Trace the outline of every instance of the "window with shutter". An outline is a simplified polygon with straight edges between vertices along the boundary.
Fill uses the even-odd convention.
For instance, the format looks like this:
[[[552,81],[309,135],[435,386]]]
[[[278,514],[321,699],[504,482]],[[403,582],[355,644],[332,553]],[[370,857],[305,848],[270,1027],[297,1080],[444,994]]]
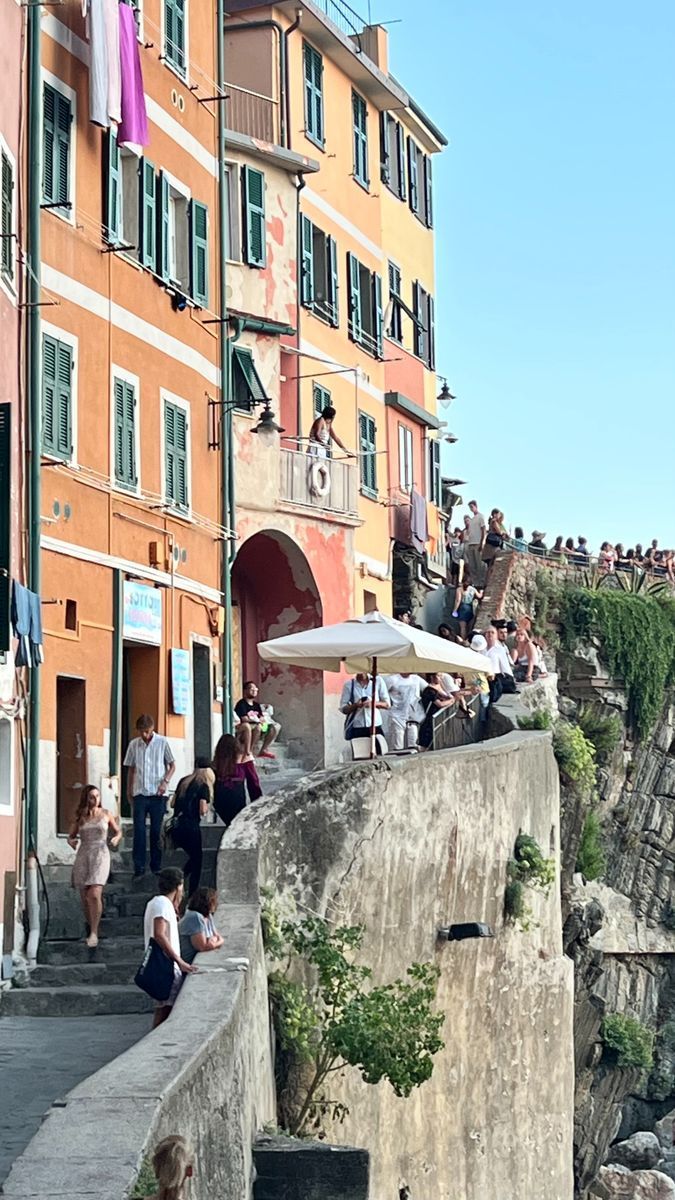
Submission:
[[[43,92],[43,182],[42,193],[43,203],[56,206],[70,206],[70,143],[72,114],[70,101],[61,93],[45,82]]]
[[[186,411],[175,403],[165,400],[165,498],[178,509],[189,509],[188,450],[188,427]]]
[[[107,240],[114,245],[120,241],[122,226],[122,185],[120,163],[120,151],[115,133],[110,129],[106,136],[107,146],[107,177],[105,226]]]
[[[191,268],[190,272],[192,297],[196,303],[204,306],[208,305],[208,210],[206,205],[192,199],[190,207],[191,243]]]
[[[412,138],[408,137],[407,145],[408,149],[409,202],[409,206],[413,213],[417,214],[419,211],[419,189],[417,148]]]
[[[72,453],[72,442],[71,425],[73,352],[71,347],[50,335],[44,334],[42,345],[42,446],[45,453],[68,460]]]
[[[424,155],[423,160],[424,186],[425,196],[424,217],[425,223],[429,228],[433,228],[433,199],[432,176],[432,164],[430,156]]]
[[[264,267],[266,263],[265,185],[264,173],[245,165],[242,169],[242,179],[244,198],[245,230],[245,252],[248,265],[258,267]]]
[[[322,56],[305,41],[303,47],[304,90],[305,120],[305,136],[321,149],[324,145],[323,72],[323,63]]]
[[[403,339],[401,297],[401,269],[395,264],[389,261],[388,268],[389,298],[391,305],[391,318],[387,332],[387,336],[400,343]]]
[[[428,294],[427,299],[427,364],[430,370],[435,370],[435,322],[434,301],[432,297]]]
[[[314,416],[320,416],[324,408],[331,405],[331,394],[329,389],[318,383],[313,382],[313,394]]]
[[[156,268],[156,248],[157,214],[156,202],[157,188],[157,178],[155,168],[152,162],[144,158],[142,162],[141,215],[140,223],[141,231],[141,257],[142,265],[154,272]]]
[[[373,332],[374,344],[374,352],[377,357],[382,358],[383,354],[383,318],[382,295],[382,280],[380,274],[374,273],[372,277]]]
[[[164,55],[167,62],[181,75],[185,75],[186,65],[185,26],[185,6],[186,0],[164,0]]]
[[[164,173],[160,171],[157,180],[157,235],[156,245],[157,267],[158,273],[163,280],[167,282],[171,279],[170,243],[169,196],[170,191],[168,181]]]
[[[358,260],[353,254],[347,253],[347,274],[349,286],[349,335],[353,341],[360,343],[362,336],[362,323],[360,277],[360,265]]]
[[[390,152],[389,133],[391,122],[394,120],[385,112],[380,112],[380,178],[387,186],[391,186],[392,178],[392,165]]]
[[[301,302],[303,306],[312,308],[314,296],[314,271],[313,248],[313,224],[304,214],[301,218]]]
[[[2,238],[0,250],[0,270],[5,281],[13,287],[14,281],[14,261],[15,257],[13,236],[14,232],[14,175],[12,162],[3,149],[1,156],[1,226]]]
[[[4,402],[0,404],[0,652],[6,652],[10,647],[10,629],[9,614],[11,559],[11,516],[12,512],[11,477],[11,404]]]
[[[407,196],[406,177],[405,144],[405,135],[403,127],[400,122],[396,122],[396,155],[398,167],[398,194],[400,199],[405,201]]]
[[[367,190],[369,186],[368,155],[367,120],[367,106],[365,101],[357,92],[352,92],[353,126],[353,166],[354,176],[357,182]]]
[[[440,508],[441,500],[441,475],[440,452],[440,442],[436,439],[431,439],[429,443],[429,501]]]
[[[113,386],[114,400],[114,450],[115,462],[114,466],[115,482],[122,487],[134,489],[138,483],[136,459],[136,397],[134,385],[125,380],[115,377]]]
[[[376,425],[374,419],[365,413],[359,412],[359,419],[360,481],[361,491],[372,497],[377,495],[376,452]]]
[[[399,485],[402,491],[410,492],[414,485],[413,454],[413,440],[412,431],[409,427],[399,424]]]
[[[255,405],[266,401],[268,398],[254,362],[251,350],[240,346],[234,346],[232,352],[232,382],[233,394],[236,407],[244,411],[252,411]]]

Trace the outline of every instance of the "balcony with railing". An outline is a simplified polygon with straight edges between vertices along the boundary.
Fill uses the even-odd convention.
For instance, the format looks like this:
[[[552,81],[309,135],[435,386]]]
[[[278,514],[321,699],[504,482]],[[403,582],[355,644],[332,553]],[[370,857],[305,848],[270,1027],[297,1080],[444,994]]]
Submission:
[[[232,83],[225,83],[226,100],[224,100],[226,115],[226,125],[228,129],[277,146],[280,141],[279,101],[273,98]]]
[[[310,510],[318,516],[330,518],[331,514],[338,514],[356,521],[358,517],[358,485],[356,468],[348,462],[334,459],[318,459],[302,452],[281,448],[280,501],[284,503]]]
[[[358,35],[368,23],[366,19],[355,11],[350,5],[341,0],[314,0],[314,4],[327,16],[340,31],[348,36]]]

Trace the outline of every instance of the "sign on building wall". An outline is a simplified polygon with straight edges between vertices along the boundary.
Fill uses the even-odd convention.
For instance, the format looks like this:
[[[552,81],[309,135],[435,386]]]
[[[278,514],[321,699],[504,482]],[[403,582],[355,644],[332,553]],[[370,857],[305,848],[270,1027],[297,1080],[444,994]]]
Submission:
[[[158,589],[131,581],[125,581],[123,596],[123,639],[160,646],[162,641],[162,592]]]
[[[180,715],[187,715],[189,710],[190,694],[190,655],[188,650],[172,648],[171,653],[171,680],[172,708],[174,713]]]

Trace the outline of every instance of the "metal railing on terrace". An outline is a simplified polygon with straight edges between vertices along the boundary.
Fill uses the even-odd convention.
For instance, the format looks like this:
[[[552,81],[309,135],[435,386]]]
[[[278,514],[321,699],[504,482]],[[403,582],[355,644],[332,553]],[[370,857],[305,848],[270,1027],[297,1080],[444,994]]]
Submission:
[[[332,459],[318,459],[304,452],[281,448],[280,500],[313,510],[340,514],[356,518],[358,514],[358,489],[356,468],[348,462]],[[320,465],[320,477],[317,477],[316,464]]]
[[[594,588],[601,585],[612,586],[622,590],[634,592],[666,588],[675,589],[675,571],[670,576],[666,565],[646,562],[638,564],[631,559],[617,560],[611,569],[606,562],[595,556],[588,556],[569,550],[558,553],[549,549],[545,554],[529,550],[523,551],[506,538],[504,545],[505,550],[526,559],[530,563],[548,569],[562,579],[568,580],[578,585]]]
[[[434,750],[454,748],[464,745],[473,744],[479,741],[481,736],[480,697],[475,695],[467,704],[470,716],[461,715],[456,704],[451,708],[445,708],[438,711],[435,715],[433,721],[433,737],[432,746]]]
[[[229,129],[272,144],[279,144],[280,136],[279,102],[275,99],[231,83],[225,83],[226,98],[224,101],[226,113],[226,125]]]
[[[369,22],[342,0],[314,0],[315,5],[344,33],[349,36],[358,35],[366,26]]]

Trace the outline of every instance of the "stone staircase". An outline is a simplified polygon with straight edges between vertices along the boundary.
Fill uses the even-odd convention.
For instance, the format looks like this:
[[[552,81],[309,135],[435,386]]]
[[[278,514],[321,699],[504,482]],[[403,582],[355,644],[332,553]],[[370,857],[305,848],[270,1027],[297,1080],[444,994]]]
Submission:
[[[41,941],[38,952],[38,964],[27,978],[24,986],[14,986],[0,996],[0,1016],[77,1017],[152,1012],[152,1001],[134,985],[133,978],[143,956],[143,913],[148,900],[155,892],[155,877],[149,873],[141,880],[134,882],[131,855],[132,828],[126,826],[124,842],[119,852],[113,853],[111,876],[104,893],[104,909],[98,947],[89,950],[84,941],[85,930],[78,896],[70,886],[70,865],[48,864],[44,869],[50,904],[50,915],[46,938]],[[276,760],[257,759],[257,765],[264,794],[268,796],[296,781],[306,773],[298,760],[289,757],[286,746],[275,747]],[[203,886],[215,886],[217,853],[223,831],[222,823],[202,825],[203,859],[202,882]],[[164,853],[162,866],[182,866],[186,858],[181,850]]]

